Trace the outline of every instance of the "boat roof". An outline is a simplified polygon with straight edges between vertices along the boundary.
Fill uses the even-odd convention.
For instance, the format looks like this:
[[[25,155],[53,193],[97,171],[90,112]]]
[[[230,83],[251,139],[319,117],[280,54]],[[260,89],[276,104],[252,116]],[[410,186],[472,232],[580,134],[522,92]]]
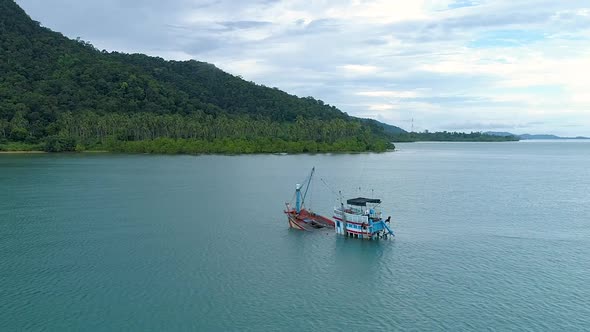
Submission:
[[[366,206],[368,202],[369,203],[374,203],[378,204],[382,202],[381,201],[380,199],[367,198],[360,197],[356,198],[350,199],[347,200],[347,204],[357,206]]]

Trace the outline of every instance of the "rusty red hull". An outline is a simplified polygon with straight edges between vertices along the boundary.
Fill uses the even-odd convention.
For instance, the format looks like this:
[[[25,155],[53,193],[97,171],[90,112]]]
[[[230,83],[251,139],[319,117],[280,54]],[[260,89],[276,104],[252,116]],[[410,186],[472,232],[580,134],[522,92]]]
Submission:
[[[302,209],[299,214],[294,210],[285,211],[288,218],[289,226],[294,229],[310,231],[323,228],[334,229],[335,222],[330,219],[325,217],[306,210]]]

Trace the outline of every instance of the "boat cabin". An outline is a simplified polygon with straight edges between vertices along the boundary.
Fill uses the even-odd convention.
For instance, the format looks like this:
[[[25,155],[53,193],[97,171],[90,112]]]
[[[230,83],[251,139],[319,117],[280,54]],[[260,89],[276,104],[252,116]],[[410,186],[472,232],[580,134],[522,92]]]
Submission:
[[[365,239],[371,239],[385,237],[389,234],[394,235],[386,224],[391,219],[383,220],[380,207],[381,199],[358,197],[358,198],[348,199],[345,206],[342,202],[340,207],[334,207],[335,228],[337,233],[349,237]]]

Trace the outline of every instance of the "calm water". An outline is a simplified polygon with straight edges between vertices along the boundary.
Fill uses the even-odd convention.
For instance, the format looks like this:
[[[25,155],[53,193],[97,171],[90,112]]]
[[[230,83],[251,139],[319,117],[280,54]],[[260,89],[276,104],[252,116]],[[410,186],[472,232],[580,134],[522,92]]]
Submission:
[[[355,330],[590,330],[590,142],[580,142],[452,143],[399,144],[399,152],[382,154],[267,156],[27,155],[0,155],[0,330],[40,329],[53,330]],[[370,242],[340,238],[329,232],[304,233],[288,229],[282,208],[293,195],[294,185],[304,179],[312,166],[317,167],[317,178],[311,190],[312,209],[328,214],[336,199],[320,177],[334,190],[341,190],[348,196],[375,194],[384,200],[383,208],[391,214],[397,237],[392,241]]]

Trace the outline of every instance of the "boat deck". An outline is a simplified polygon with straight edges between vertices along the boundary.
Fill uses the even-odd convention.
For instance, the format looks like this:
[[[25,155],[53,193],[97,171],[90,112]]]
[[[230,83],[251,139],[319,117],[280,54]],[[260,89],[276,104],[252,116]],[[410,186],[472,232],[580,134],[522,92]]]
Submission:
[[[290,226],[297,229],[311,231],[318,229],[334,229],[334,222],[328,218],[303,209],[298,215],[295,210],[285,211],[288,216]]]

